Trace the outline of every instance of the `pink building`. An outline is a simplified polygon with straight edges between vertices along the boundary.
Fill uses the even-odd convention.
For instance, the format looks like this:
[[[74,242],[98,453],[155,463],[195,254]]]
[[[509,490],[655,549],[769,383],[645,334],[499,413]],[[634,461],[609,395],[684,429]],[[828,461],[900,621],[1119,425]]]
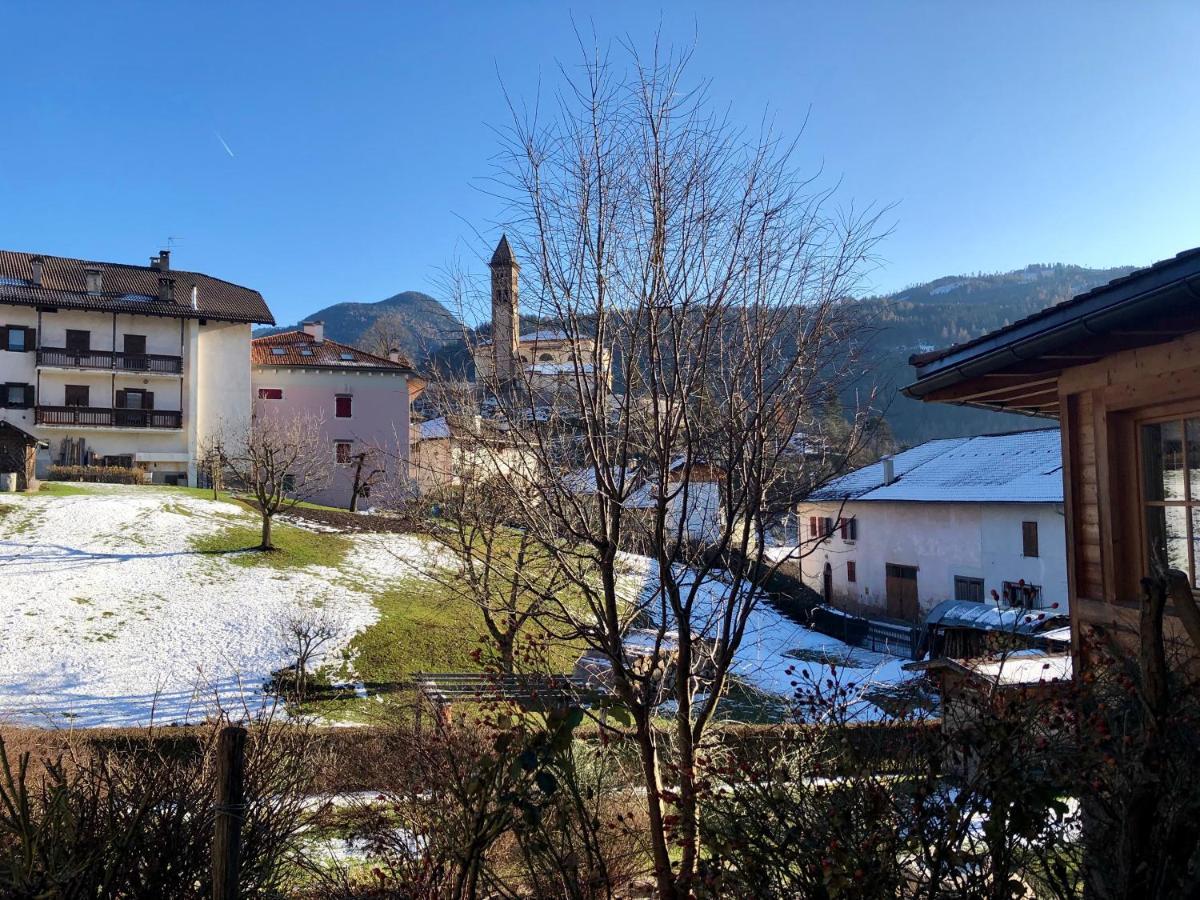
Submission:
[[[252,392],[256,412],[293,416],[311,416],[321,419],[322,439],[335,471],[329,485],[313,502],[346,508],[350,503],[355,474],[362,454],[367,454],[362,467],[364,473],[382,469],[386,474],[377,479],[391,488],[407,480],[410,433],[410,406],[426,385],[396,350],[386,358],[325,338],[322,322],[305,322],[302,331],[289,331],[252,340]],[[369,493],[360,500],[360,506],[370,506]]]

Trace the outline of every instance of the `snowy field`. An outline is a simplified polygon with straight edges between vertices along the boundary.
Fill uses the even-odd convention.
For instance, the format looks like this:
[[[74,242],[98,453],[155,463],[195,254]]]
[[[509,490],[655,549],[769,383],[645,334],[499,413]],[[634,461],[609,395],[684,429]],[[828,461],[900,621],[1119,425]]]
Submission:
[[[217,710],[256,709],[268,701],[261,688],[271,672],[289,662],[280,625],[292,614],[321,607],[332,612],[342,635],[324,650],[326,660],[340,654],[354,634],[374,622],[378,613],[361,584],[417,574],[413,566],[428,563],[428,551],[418,539],[401,535],[353,535],[353,547],[341,569],[312,566],[290,570],[236,564],[231,554],[205,554],[192,549],[195,538],[237,525],[255,526],[258,518],[239,505],[201,499],[179,492],[103,486],[90,495],[0,495],[0,721],[36,725],[89,726],[198,721]]]
[[[863,721],[885,718],[887,713],[869,699],[875,692],[890,692],[919,676],[902,668],[909,660],[855,647],[810,629],[783,615],[765,601],[760,601],[751,612],[731,674],[764,694],[793,698],[797,692],[821,684],[832,674],[827,666],[833,665],[837,669],[836,683],[848,691],[840,698],[841,714],[850,719]],[[700,585],[693,628],[703,636],[718,635],[727,591],[718,579]],[[640,603],[651,617],[655,617],[657,577],[650,576],[654,565],[648,557],[622,554],[628,570],[626,585],[640,593]]]

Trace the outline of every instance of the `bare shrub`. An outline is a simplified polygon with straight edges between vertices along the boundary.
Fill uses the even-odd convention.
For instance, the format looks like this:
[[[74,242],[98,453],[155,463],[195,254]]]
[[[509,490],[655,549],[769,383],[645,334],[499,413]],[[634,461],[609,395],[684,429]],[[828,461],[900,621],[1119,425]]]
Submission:
[[[126,739],[107,745],[76,746],[36,761],[28,751],[14,756],[0,743],[0,894],[6,897],[148,897],[203,898],[211,895],[211,850],[213,826],[214,759],[217,723],[197,741],[191,736],[174,740],[168,733],[148,729],[142,739]],[[246,757],[241,894],[246,897],[278,896],[290,876],[290,867],[305,820],[303,798],[316,763],[307,731],[263,722],[252,729]]]

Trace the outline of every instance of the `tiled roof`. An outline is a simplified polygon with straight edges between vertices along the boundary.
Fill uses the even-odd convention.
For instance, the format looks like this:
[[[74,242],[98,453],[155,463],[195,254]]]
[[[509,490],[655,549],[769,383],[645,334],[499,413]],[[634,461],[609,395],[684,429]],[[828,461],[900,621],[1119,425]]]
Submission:
[[[253,339],[251,343],[251,365],[262,366],[329,368],[384,370],[400,372],[412,372],[411,364],[402,357],[399,361],[393,361],[345,344],[327,339],[317,342],[312,335],[298,329]]]
[[[492,255],[489,265],[494,266],[517,265],[516,261],[508,241],[506,235],[502,234],[501,238]]]
[[[274,324],[274,318],[259,292],[203,274],[173,269],[164,272],[150,267],[65,258],[13,251],[0,251],[0,303],[28,306],[42,306],[187,318],[206,318],[225,321]],[[102,273],[102,293],[87,293],[87,268],[99,268]],[[159,298],[159,277],[168,277],[174,280],[173,302],[162,302]],[[33,260],[40,258],[43,264],[41,286],[35,284]],[[192,287],[196,289],[196,306],[192,306]]]
[[[958,502],[1063,502],[1063,496],[1060,434],[1057,428],[1016,433],[931,441],[896,455],[893,459],[895,481],[884,485],[882,461],[855,471],[832,481],[811,495],[812,500],[869,500]]]
[[[1108,291],[1139,279],[1181,261],[1200,257],[1200,248],[1193,248],[1129,273],[1077,295],[1062,303],[1045,308],[1000,328],[959,344],[911,356],[910,365],[921,367],[1002,335],[1018,330],[1039,320],[1081,304]]]

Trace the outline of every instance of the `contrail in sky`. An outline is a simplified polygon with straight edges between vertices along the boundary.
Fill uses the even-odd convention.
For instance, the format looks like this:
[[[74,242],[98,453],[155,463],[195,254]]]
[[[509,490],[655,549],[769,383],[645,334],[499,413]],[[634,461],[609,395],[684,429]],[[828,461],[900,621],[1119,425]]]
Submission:
[[[231,158],[235,158],[235,154],[224,139],[219,132],[214,131],[214,133],[218,139],[225,150]]]

